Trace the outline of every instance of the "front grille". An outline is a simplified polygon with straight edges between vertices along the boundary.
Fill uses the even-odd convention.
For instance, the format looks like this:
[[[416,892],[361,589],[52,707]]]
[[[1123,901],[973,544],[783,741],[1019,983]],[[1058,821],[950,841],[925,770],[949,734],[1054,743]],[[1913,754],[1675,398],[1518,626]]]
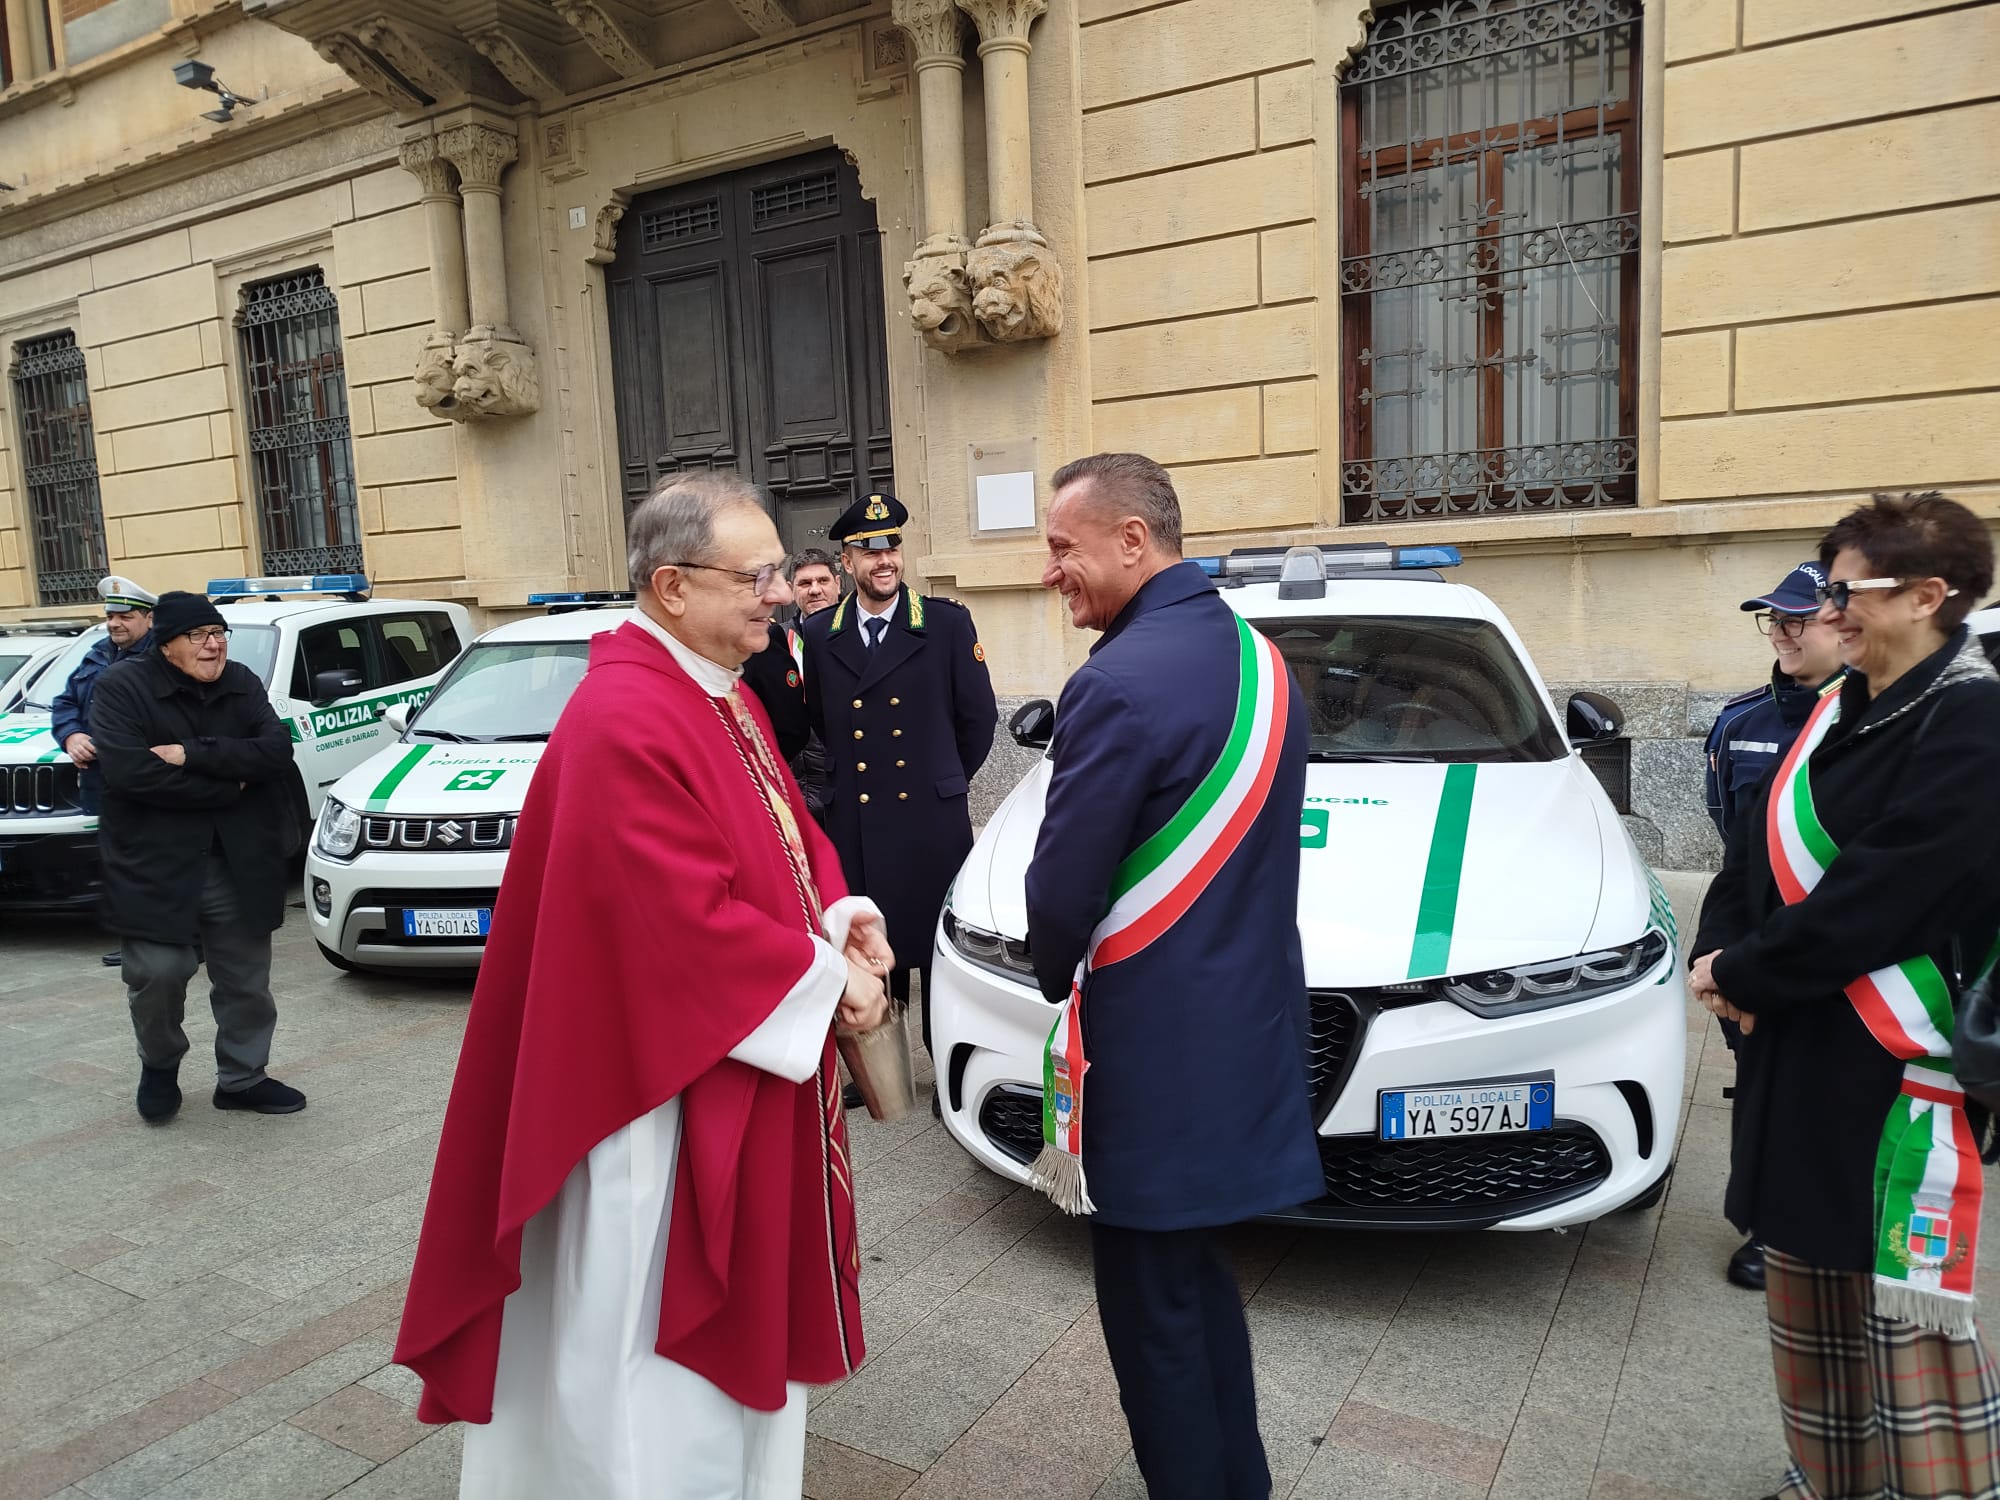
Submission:
[[[497,898],[497,890],[492,888],[390,889],[364,889],[356,894],[353,905],[357,907],[381,907],[398,913],[405,908],[493,908]]]
[[[362,822],[362,843],[365,848],[400,851],[461,852],[471,850],[504,850],[510,847],[516,820],[512,814],[456,818],[394,817],[367,814]]]
[[[1316,1118],[1323,1118],[1338,1097],[1360,1051],[1360,1044],[1376,1007],[1371,1000],[1352,992],[1332,990],[1309,991],[1308,1074]]]
[[[72,763],[24,765],[0,769],[0,814],[46,814],[79,811],[78,770]]]
[[[1024,1086],[1004,1083],[989,1093],[981,1107],[979,1121],[980,1130],[998,1150],[1022,1164],[1032,1163],[1042,1148],[1042,1091]]]
[[[1368,1136],[1321,1137],[1319,1146],[1328,1206],[1400,1214],[1415,1210],[1512,1214],[1584,1194],[1606,1179],[1612,1166],[1602,1139],[1586,1126],[1560,1122],[1548,1131],[1418,1142],[1385,1143]]]

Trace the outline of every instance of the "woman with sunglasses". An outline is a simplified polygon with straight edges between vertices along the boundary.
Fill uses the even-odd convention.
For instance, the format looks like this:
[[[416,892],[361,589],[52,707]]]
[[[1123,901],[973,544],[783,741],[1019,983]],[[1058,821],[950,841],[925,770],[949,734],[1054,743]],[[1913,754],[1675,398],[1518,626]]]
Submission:
[[[1949,1070],[1955,997],[1995,952],[2000,925],[2000,680],[1962,624],[1993,584],[1994,552],[1985,524],[1962,506],[1930,493],[1875,499],[1844,518],[1821,541],[1820,619],[1834,627],[1847,673],[1828,686],[1791,749],[1733,830],[1724,865],[1704,904],[1690,986],[1711,1011],[1741,1025],[1726,1214],[1765,1244],[1768,1304],[1781,1415],[1792,1463],[1781,1500],[1909,1499],[2000,1494],[2000,1377],[1978,1331],[1972,1294],[1983,1181],[1979,1145],[1991,1122],[1967,1105]]]

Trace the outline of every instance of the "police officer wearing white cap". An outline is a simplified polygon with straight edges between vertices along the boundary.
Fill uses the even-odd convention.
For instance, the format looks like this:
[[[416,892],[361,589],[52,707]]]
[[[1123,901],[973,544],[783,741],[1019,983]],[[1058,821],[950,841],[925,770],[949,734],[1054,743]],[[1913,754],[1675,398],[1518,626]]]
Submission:
[[[152,648],[152,613],[157,597],[130,579],[114,575],[100,579],[97,589],[103,601],[107,636],[96,644],[75,668],[65,686],[52,702],[51,732],[58,743],[80,769],[80,798],[83,811],[94,814],[100,811],[102,784],[95,762],[97,753],[88,729],[91,702],[98,677],[107,666]]]

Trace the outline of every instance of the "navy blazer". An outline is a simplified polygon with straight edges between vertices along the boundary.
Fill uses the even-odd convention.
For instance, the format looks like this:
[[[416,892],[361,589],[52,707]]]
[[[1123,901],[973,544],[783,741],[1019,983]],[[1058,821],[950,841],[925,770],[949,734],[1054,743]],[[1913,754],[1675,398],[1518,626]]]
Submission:
[[[1308,728],[1300,690],[1287,672],[1291,709],[1279,766],[1264,807],[1237,850],[1179,921],[1142,951],[1086,978],[1082,1014],[1089,1070],[1082,1089],[1084,1166],[1099,1220],[1119,1227],[1164,1230],[1228,1223],[1316,1199],[1324,1191],[1309,1100],[1306,1048],[1309,1012],[1297,911]],[[1196,564],[1183,562],[1149,579],[1116,619],[1063,690],[1051,750],[1052,778],[1026,890],[1031,950],[1042,992],[1052,1001],[1067,993],[1092,931],[1105,914],[1116,866],[1178,812],[1222,754],[1233,719],[1240,675],[1237,618]]]
[[[808,720],[827,757],[828,783],[823,824],[839,854],[850,891],[870,897],[883,911],[899,968],[927,966],[945,893],[973,844],[968,785],[991,750],[999,711],[970,612],[953,600],[914,594],[903,588],[880,645],[871,650],[862,641],[861,616],[853,596],[802,621]]]

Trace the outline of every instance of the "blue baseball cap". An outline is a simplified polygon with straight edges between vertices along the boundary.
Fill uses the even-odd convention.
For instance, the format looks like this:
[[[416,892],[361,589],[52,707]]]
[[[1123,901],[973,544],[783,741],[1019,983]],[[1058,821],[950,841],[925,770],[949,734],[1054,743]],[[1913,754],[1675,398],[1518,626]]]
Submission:
[[[1739,608],[1745,612],[1767,609],[1786,614],[1804,614],[1816,612],[1820,606],[1817,590],[1826,583],[1825,572],[1815,560],[1798,564],[1769,594],[1744,601]]]

